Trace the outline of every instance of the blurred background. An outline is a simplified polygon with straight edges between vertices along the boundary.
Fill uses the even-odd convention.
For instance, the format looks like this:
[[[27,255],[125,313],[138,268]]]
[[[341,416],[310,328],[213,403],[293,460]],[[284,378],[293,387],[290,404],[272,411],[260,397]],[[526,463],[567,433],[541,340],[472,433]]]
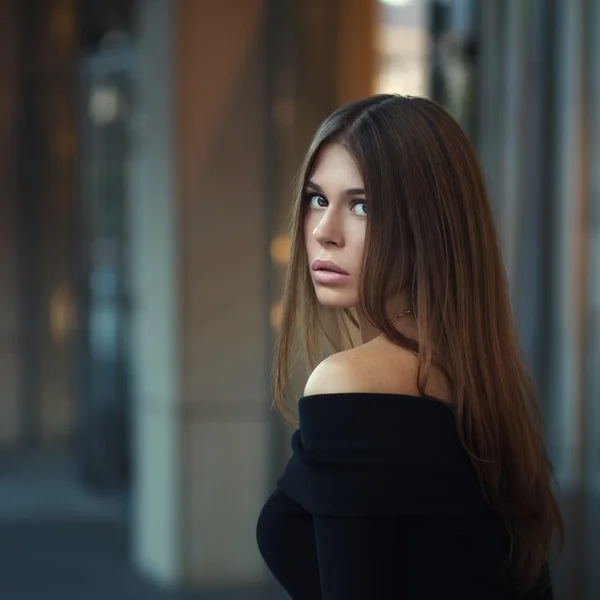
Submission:
[[[519,332],[543,405],[548,446],[567,523],[567,549],[554,566],[558,600],[600,599],[598,563],[600,524],[600,1],[586,0],[0,0],[0,595],[8,600],[217,599],[285,598],[267,573],[255,545],[256,518],[287,459],[289,433],[270,412],[269,370],[288,244],[285,229],[290,200],[290,182],[319,121],[343,103],[378,91],[428,96],[444,104],[469,133],[483,163],[502,239]]]

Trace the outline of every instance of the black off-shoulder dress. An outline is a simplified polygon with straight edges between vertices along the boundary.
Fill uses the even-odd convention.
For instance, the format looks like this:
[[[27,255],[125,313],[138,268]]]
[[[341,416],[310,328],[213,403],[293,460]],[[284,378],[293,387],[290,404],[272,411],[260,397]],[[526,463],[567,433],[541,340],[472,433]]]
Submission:
[[[292,435],[293,456],[258,518],[257,539],[260,552],[272,573],[294,600],[510,600],[517,599],[508,569],[509,538],[503,519],[486,503],[474,468],[458,438],[453,411],[447,404],[427,398],[395,394],[344,393],[307,396],[299,400],[300,428]],[[553,594],[548,580],[526,599],[552,600]]]

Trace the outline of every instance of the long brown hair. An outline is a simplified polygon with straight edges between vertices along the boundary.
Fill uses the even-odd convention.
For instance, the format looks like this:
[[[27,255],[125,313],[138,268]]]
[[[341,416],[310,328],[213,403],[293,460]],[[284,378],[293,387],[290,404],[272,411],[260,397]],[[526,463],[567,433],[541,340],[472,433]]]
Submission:
[[[290,232],[290,259],[282,305],[282,316],[274,364],[274,407],[286,421],[296,424],[294,407],[285,400],[292,372],[292,357],[299,341],[311,369],[324,355],[350,347],[356,322],[349,311],[325,309],[318,303],[308,271],[303,224],[307,206],[302,193],[320,149],[329,142],[341,143],[353,157],[363,177],[368,204],[368,215],[360,300],[364,316],[391,340],[419,355],[418,388],[423,395],[432,365],[442,368],[450,383],[459,436],[475,467],[488,502],[505,518],[512,540],[512,568],[515,581],[525,590],[537,582],[545,567],[554,541],[563,546],[562,518],[551,487],[551,470],[542,439],[540,412],[534,390],[523,363],[515,329],[504,268],[482,172],[472,146],[458,124],[437,104],[424,98],[378,95],[344,106],[331,115],[318,130],[298,175]],[[400,289],[409,291],[418,326],[419,340],[413,340],[399,333],[387,319],[385,299],[391,276],[395,277],[400,263]]]

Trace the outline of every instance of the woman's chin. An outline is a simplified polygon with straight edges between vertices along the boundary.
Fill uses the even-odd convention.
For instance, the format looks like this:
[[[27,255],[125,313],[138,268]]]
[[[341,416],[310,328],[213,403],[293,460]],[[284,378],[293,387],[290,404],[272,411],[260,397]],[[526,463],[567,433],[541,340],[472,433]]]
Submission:
[[[327,308],[338,309],[349,309],[358,305],[358,299],[356,294],[330,289],[322,289],[315,289],[317,299],[321,305]]]

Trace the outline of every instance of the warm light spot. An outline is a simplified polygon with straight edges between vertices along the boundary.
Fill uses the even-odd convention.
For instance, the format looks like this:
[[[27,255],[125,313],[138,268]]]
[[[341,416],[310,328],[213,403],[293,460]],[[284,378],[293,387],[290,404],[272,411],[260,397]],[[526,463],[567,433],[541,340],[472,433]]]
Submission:
[[[75,327],[76,316],[75,311],[75,300],[69,283],[64,283],[55,289],[51,296],[49,308],[49,317],[50,333],[51,337],[56,344],[60,344],[65,342],[73,331]]]
[[[290,244],[289,237],[285,235],[279,235],[272,240],[270,247],[271,258],[273,262],[284,265],[288,263],[289,258]]]
[[[273,304],[271,308],[270,315],[270,322],[273,329],[278,330],[280,329],[282,314],[282,307],[281,302],[278,301]]]

